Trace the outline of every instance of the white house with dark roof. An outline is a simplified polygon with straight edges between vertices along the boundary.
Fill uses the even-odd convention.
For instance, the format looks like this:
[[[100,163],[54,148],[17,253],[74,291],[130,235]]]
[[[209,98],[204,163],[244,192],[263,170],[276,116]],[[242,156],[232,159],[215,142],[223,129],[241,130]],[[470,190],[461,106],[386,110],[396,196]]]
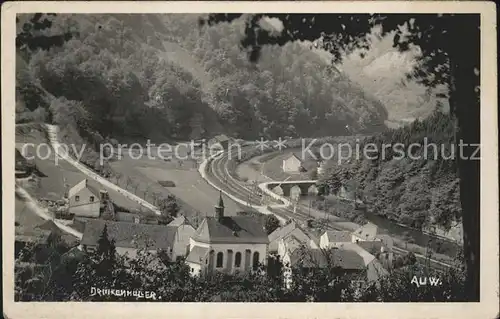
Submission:
[[[285,240],[290,237],[293,237],[305,246],[315,249],[319,248],[316,240],[294,221],[293,221],[288,224],[284,226],[277,229],[268,236],[269,242],[268,252],[277,254],[283,256],[284,251],[282,246],[280,249],[280,244],[282,240]]]
[[[350,251],[354,252],[362,258],[365,267],[367,271],[366,274],[366,278],[369,282],[378,280],[380,278],[388,274],[388,271],[385,269],[380,260],[379,260],[372,254],[366,250],[357,243],[343,243],[336,249]]]
[[[350,232],[348,231],[343,231],[329,230],[324,233],[320,238],[320,248],[325,249],[332,248],[340,246],[340,244],[348,242],[352,242],[352,237]]]
[[[283,278],[285,287],[289,289],[292,283],[292,274],[294,267],[299,266],[304,269],[336,267],[346,275],[351,274],[366,276],[367,268],[363,259],[359,254],[351,250],[337,249],[324,250],[322,249],[313,249],[305,247],[297,247],[293,249],[288,249],[282,259],[283,265]]]
[[[188,255],[186,261],[194,275],[215,271],[230,273],[249,271],[256,268],[260,264],[266,264],[267,247],[269,240],[263,225],[255,217],[249,216],[224,216],[224,204],[222,198],[222,194],[220,194],[218,205],[215,208],[216,213],[214,217],[206,217],[190,239],[190,250]]]
[[[370,223],[368,223],[355,230],[352,234],[352,242],[367,241],[373,241],[377,240],[378,227],[374,224]]]
[[[282,168],[283,172],[288,173],[299,173],[302,166],[302,160],[299,159],[296,155],[292,153],[289,157],[283,160],[282,164]]]
[[[89,217],[98,218],[100,215],[100,192],[89,184],[87,179],[85,179],[80,182],[71,188],[68,193],[69,209],[69,213],[79,217]]]

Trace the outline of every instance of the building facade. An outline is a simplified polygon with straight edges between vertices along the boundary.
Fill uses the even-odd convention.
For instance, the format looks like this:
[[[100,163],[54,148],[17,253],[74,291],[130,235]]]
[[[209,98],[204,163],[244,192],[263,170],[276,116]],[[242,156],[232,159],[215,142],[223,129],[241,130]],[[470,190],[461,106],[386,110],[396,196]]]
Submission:
[[[302,162],[295,154],[291,154],[288,158],[283,160],[282,164],[282,168],[283,172],[288,173],[299,173],[302,166]]]
[[[224,205],[221,193],[218,204],[215,208],[215,217],[206,217],[190,239],[189,246],[189,252],[186,261],[191,268],[193,275],[200,275],[218,271],[230,274],[241,272],[256,270],[260,264],[266,264],[267,248],[269,241],[263,225],[251,216],[224,216]]]
[[[87,179],[84,179],[69,190],[68,195],[69,208],[68,209],[70,214],[80,217],[87,217],[98,218],[100,215],[100,194],[98,190],[89,185]]]

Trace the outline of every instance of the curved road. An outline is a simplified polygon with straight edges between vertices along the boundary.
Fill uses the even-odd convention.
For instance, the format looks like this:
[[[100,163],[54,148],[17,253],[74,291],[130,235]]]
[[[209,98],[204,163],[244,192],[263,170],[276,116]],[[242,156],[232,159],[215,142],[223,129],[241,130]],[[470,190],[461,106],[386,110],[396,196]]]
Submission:
[[[261,211],[262,207],[262,196],[269,192],[260,187],[257,191],[251,186],[235,178],[228,167],[229,163],[229,155],[225,152],[207,161],[204,178],[213,186],[221,190],[225,193],[233,198],[237,198],[239,202],[244,203],[249,207]],[[269,194],[273,197],[274,203],[266,205],[273,210],[267,210],[267,215],[270,211],[274,214],[282,221],[289,219],[294,219],[298,221],[303,222],[315,217],[317,218],[316,214],[309,212],[302,206],[297,206],[295,210],[287,205],[289,202],[285,199],[280,202],[276,196]],[[442,269],[453,267],[449,264],[438,260],[430,259],[430,263],[433,268]],[[410,251],[397,247],[393,247],[394,252],[400,254],[405,254]],[[423,255],[414,253],[420,261],[427,261],[427,257]],[[337,230],[347,230],[342,228],[328,225],[328,229]]]

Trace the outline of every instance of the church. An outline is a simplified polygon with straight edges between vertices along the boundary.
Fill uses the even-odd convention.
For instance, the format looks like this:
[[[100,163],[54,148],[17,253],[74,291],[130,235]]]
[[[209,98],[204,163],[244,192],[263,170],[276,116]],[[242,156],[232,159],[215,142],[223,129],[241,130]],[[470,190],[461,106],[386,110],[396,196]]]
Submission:
[[[201,275],[218,271],[225,273],[230,274],[255,270],[261,264],[265,264],[267,259],[267,249],[269,242],[268,236],[262,224],[255,217],[249,216],[224,216],[224,204],[221,191],[218,204],[215,208],[215,216],[211,217],[206,217],[199,226],[194,235],[190,238],[189,251],[186,261],[190,268],[193,275]]]

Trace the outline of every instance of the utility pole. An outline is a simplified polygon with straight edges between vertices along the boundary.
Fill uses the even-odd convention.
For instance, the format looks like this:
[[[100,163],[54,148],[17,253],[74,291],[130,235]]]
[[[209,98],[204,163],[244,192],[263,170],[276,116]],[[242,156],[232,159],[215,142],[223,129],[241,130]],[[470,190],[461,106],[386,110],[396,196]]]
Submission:
[[[329,223],[329,219],[326,203],[326,196],[324,199],[324,203],[323,205],[325,213],[325,217],[326,227],[325,227],[327,230]]]

